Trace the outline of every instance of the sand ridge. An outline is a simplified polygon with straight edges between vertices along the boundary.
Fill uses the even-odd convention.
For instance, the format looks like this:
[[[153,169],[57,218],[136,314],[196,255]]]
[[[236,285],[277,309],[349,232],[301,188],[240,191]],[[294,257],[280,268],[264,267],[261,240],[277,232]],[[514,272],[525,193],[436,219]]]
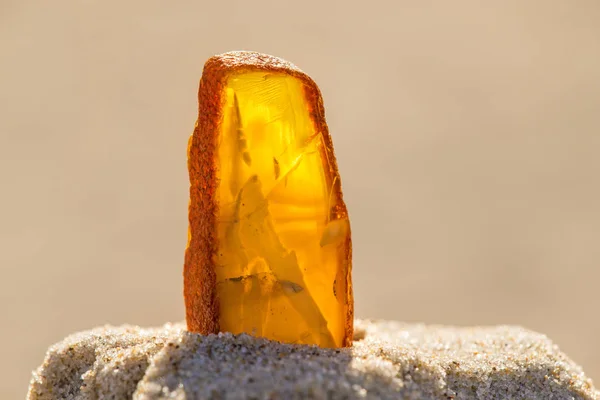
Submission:
[[[382,321],[358,321],[354,345],[351,349],[323,349],[317,347],[285,344],[245,335],[220,334],[204,336],[187,332],[183,324],[168,324],[162,327],[146,329],[132,326],[113,327],[107,326],[71,335],[50,348],[43,363],[33,375],[27,398],[31,400],[66,399],[195,399],[294,398],[473,399],[596,399],[600,396],[581,369],[564,354],[545,336],[519,327],[507,326],[461,328]]]

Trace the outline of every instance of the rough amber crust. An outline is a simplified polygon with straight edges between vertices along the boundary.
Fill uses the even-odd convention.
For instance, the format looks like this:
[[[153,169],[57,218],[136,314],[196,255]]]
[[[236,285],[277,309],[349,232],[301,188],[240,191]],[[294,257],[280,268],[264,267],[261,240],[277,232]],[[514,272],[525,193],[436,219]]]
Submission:
[[[218,185],[216,147],[223,107],[223,89],[229,76],[234,73],[260,71],[282,73],[295,77],[304,83],[306,101],[310,108],[309,112],[317,132],[321,132],[325,143],[324,150],[329,161],[330,170],[325,172],[329,184],[334,183],[333,190],[340,201],[337,209],[332,211],[332,217],[348,215],[341,191],[341,182],[333,149],[333,145],[327,126],[322,98],[319,88],[311,78],[294,65],[277,57],[254,52],[236,51],[211,57],[205,64],[199,87],[199,116],[193,133],[188,144],[188,165],[190,182],[189,224],[188,243],[185,254],[184,277],[184,293],[186,308],[186,318],[189,331],[207,334],[219,332],[219,300],[216,293],[216,284],[215,261],[218,248],[218,240],[215,229],[217,220],[218,206],[215,196]],[[353,298],[351,276],[351,237],[349,234],[347,241],[340,249],[344,252],[341,256],[347,263],[347,309],[344,347],[351,346],[353,334]]]

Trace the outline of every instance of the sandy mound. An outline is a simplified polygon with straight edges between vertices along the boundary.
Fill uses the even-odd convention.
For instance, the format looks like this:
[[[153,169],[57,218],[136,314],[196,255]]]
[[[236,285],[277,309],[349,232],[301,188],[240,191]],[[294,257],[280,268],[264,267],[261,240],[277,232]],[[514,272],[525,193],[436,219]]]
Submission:
[[[289,345],[243,335],[224,334],[205,336],[188,333],[181,324],[149,329],[134,327],[105,327],[75,334],[50,348],[44,362],[34,374],[27,399],[144,399],[265,398],[270,399],[321,398],[500,399],[595,399],[600,397],[580,368],[565,356],[546,336],[517,327],[506,326],[465,328],[404,324],[393,322],[357,321],[357,332],[354,348],[333,350],[307,346]]]

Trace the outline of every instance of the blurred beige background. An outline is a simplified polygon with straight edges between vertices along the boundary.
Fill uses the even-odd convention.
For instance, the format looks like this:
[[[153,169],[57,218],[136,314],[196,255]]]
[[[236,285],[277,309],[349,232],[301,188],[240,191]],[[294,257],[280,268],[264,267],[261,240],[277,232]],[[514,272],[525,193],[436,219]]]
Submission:
[[[154,325],[183,319],[182,267],[187,225],[188,180],[185,156],[186,142],[196,119],[196,92],[204,61],[211,55],[239,48],[271,53],[294,62],[315,79],[322,89],[353,227],[355,300],[357,316],[450,324],[519,324],[547,334],[600,384],[600,329],[598,283],[600,272],[600,4],[596,1],[342,1],[127,1],[0,1],[0,285],[2,357],[0,399],[24,398],[31,371],[42,361],[46,347],[70,333],[107,323]]]

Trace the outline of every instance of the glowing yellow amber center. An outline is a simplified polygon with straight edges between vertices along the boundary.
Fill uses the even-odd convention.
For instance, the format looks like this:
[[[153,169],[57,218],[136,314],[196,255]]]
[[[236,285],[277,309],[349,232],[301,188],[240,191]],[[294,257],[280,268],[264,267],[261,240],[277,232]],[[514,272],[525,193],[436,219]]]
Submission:
[[[218,173],[219,183],[216,195],[219,204],[218,227],[219,248],[216,261],[217,293],[220,304],[220,330],[235,333],[246,333],[292,343],[316,344],[325,347],[339,347],[343,345],[345,326],[346,281],[344,267],[338,258],[338,246],[350,233],[346,214],[331,220],[330,211],[338,200],[332,190],[334,182],[328,182],[326,170],[329,166],[321,132],[316,132],[310,116],[302,81],[288,75],[259,72],[247,72],[230,76],[227,82],[218,145]]]

